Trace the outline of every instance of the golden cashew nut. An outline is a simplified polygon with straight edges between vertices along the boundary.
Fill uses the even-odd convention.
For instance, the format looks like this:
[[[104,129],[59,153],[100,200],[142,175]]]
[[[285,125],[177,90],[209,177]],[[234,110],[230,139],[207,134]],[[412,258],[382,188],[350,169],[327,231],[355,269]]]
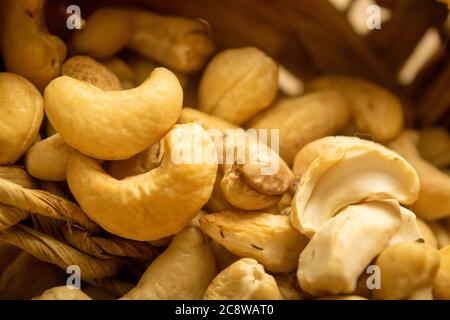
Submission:
[[[337,92],[333,91],[320,91],[296,98],[290,98],[282,100],[274,106],[249,121],[248,126],[257,129],[279,129],[279,137],[280,155],[288,164],[292,163],[297,152],[306,144],[320,138],[338,133],[348,121],[350,113],[348,105],[344,98]]]
[[[259,264],[256,260],[249,258],[242,258],[225,269],[216,276],[208,287],[204,296],[204,300],[281,300],[282,297],[274,278],[265,272],[263,266]]]
[[[391,149],[397,152],[407,160],[415,169],[419,175],[421,186],[418,200],[413,205],[413,210],[417,215],[425,220],[436,220],[450,216],[450,177],[426,161],[422,159],[417,146],[418,137],[416,132],[412,131],[404,131],[399,137],[388,145]]]
[[[424,221],[419,218],[417,218],[417,223],[420,231],[423,236],[423,242],[434,248],[438,248],[438,243],[434,233],[428,223]]]
[[[199,109],[204,112],[217,116],[236,125],[240,125],[262,110],[268,107],[272,102],[276,95],[278,87],[278,69],[277,65],[273,60],[258,49],[253,47],[245,47],[247,48],[229,49],[217,54],[208,65],[201,79],[199,90]]]
[[[450,135],[447,129],[439,127],[432,128],[428,128],[424,129],[419,132],[419,138],[417,146],[422,157],[434,165],[438,167],[443,167],[450,166]]]
[[[72,43],[74,51],[86,54],[95,58],[106,57],[113,55],[125,47],[142,55],[174,69],[185,72],[193,72],[202,68],[215,49],[209,34],[209,26],[203,21],[177,17],[162,16],[143,10],[115,7],[97,9],[87,20],[85,28],[74,35]]]
[[[208,241],[199,228],[194,226],[189,226],[175,236],[169,247],[154,261],[151,264],[142,276],[135,288],[126,294],[122,299],[140,300],[144,299],[153,300],[175,299],[178,300],[198,300],[202,298],[209,284],[217,273],[216,262]]]
[[[417,290],[431,284],[438,270],[440,261],[438,250],[432,247],[422,243],[412,242],[401,242],[387,248],[379,255],[376,261],[376,265],[378,265],[380,269],[381,280],[380,289],[374,289],[371,296],[376,299],[385,299],[389,300],[404,299],[411,295]]]
[[[322,224],[348,205],[370,200],[395,199],[404,204],[412,204],[417,198],[420,186],[419,179],[416,172],[409,163],[397,154],[379,144],[354,137],[342,138],[333,138],[328,137],[314,142],[319,144],[324,153],[314,160],[302,177],[292,203],[291,221],[298,230],[309,237],[313,236]]]
[[[94,158],[106,160],[120,160],[129,158],[146,149],[161,139],[176,122],[182,106],[182,89],[174,74],[163,68],[157,68],[141,86],[130,90],[106,92],[87,83],[65,76],[60,77],[52,81],[45,90],[44,101],[46,114],[55,129],[70,146]]]
[[[6,0],[4,10],[8,13],[4,15],[2,47],[6,70],[15,73],[24,77],[31,81],[41,92],[51,80],[59,76],[61,67],[66,55],[66,47],[63,41],[57,37],[49,34],[45,23],[44,12],[45,0]]]
[[[45,291],[40,295],[32,299],[34,300],[93,300],[89,296],[84,293],[81,289],[74,288],[70,288],[66,285],[52,288]]]
[[[297,274],[300,286],[304,292],[305,291],[315,296],[349,294],[355,291],[357,284],[358,278],[369,264],[385,247],[390,239],[398,230],[401,224],[400,210],[398,202],[394,200],[386,200],[384,201],[375,201],[349,206],[331,219],[325,222],[300,255]]]
[[[67,167],[67,179],[70,189],[85,213],[105,229],[114,234],[127,238],[137,240],[157,240],[177,233],[185,227],[208,200],[213,189],[217,168],[217,155],[214,144],[209,136],[200,126],[193,124],[177,125],[164,137],[165,151],[160,166],[146,173],[121,180],[116,180],[105,172],[98,161],[79,153],[72,154]],[[197,162],[192,159],[178,159],[174,156],[178,151],[184,152],[192,150],[194,146],[202,151],[202,158]],[[200,138],[199,144],[195,141]]]
[[[290,224],[289,217],[264,213],[247,213],[223,212],[222,213],[210,214],[201,218],[200,223],[202,228],[213,240],[222,245],[229,251],[237,256],[253,258],[263,265],[266,269],[272,272],[292,272],[297,268],[298,258],[299,255],[306,245],[309,239],[303,236]]]
[[[376,141],[387,141],[393,139],[399,134],[403,127],[403,113],[401,101],[389,91],[371,82],[362,79],[340,75],[327,75],[315,79],[306,84],[306,91],[314,91],[326,89],[332,89],[340,92],[345,98],[352,112],[355,129],[357,133],[367,134]],[[353,135],[355,132],[348,132]]]
[[[23,77],[10,73],[0,73],[0,164],[12,164],[18,160],[22,155],[37,138],[39,129],[43,119],[44,113],[43,100],[41,95],[31,83]]]
[[[435,299],[444,300],[450,300],[450,246],[447,246],[439,250],[440,261],[440,265],[437,273],[434,279],[433,284],[433,293]]]

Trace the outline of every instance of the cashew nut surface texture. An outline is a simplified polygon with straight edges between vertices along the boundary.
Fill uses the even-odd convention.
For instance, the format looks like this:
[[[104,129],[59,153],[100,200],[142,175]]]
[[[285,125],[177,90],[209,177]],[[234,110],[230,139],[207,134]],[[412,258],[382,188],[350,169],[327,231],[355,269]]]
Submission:
[[[43,119],[44,113],[43,100],[41,95],[37,89],[27,80],[21,76],[4,72],[0,74],[0,164],[12,164],[18,160],[22,155],[37,138],[39,129]]]
[[[362,79],[340,75],[326,75],[317,78],[306,84],[306,91],[313,91],[327,89],[333,89],[339,91],[345,98],[352,111],[354,124],[358,133],[368,134],[376,141],[387,141],[393,139],[399,134],[403,127],[403,113],[401,101],[389,91],[371,82]]]
[[[185,72],[192,72],[201,69],[215,49],[209,34],[209,26],[203,21],[177,17],[162,16],[143,10],[115,7],[97,9],[87,20],[85,28],[74,34],[72,44],[74,51],[86,54],[95,58],[111,56],[126,47],[171,68]]]
[[[146,173],[118,180],[106,174],[100,163],[96,160],[77,152],[71,155],[67,168],[67,179],[70,189],[80,205],[89,217],[105,229],[121,237],[137,240],[157,240],[177,233],[185,227],[208,200],[212,191],[217,170],[217,155],[214,144],[207,133],[199,126],[194,124],[176,125],[164,138],[165,152],[160,166]],[[202,159],[197,163],[190,158],[185,161],[177,162],[172,153],[185,150],[193,150],[194,145],[202,148]],[[196,140],[200,136],[199,146]]]
[[[219,117],[234,124],[239,125],[270,105],[274,99],[276,95],[278,87],[278,69],[277,65],[273,60],[258,49],[253,47],[245,47],[247,48],[229,49],[224,51],[215,56],[208,65],[201,79],[199,90],[199,109],[205,112]]]
[[[237,256],[253,258],[263,265],[268,270],[274,272],[289,272],[293,271],[297,268],[298,256],[308,242],[307,238],[303,236],[290,224],[289,217],[264,213],[245,213],[223,212],[204,216],[200,221],[202,229],[213,239],[222,245],[229,251]]]
[[[44,12],[45,0],[6,0],[4,8],[5,12],[3,26],[4,26],[2,42],[2,47],[6,70],[22,76],[30,80],[41,92],[50,81],[60,75],[60,69],[66,55],[66,47],[63,41],[57,37],[49,34],[45,23]]]
[[[175,236],[169,247],[154,261],[151,264],[142,276],[136,287],[126,294],[122,299],[135,299],[140,300],[144,299],[153,300],[173,299],[182,300],[192,299],[197,300],[201,299],[211,281],[217,273],[216,262],[207,239],[199,228],[194,226],[189,226]]]
[[[182,107],[182,89],[174,74],[165,68],[157,68],[141,86],[130,90],[106,92],[88,83],[65,76],[60,77],[52,81],[47,87],[44,94],[44,102],[46,114],[54,128],[70,146],[94,158],[106,160],[120,160],[129,158],[146,149],[161,139],[173,126],[176,122]]]
[[[426,237],[424,237],[420,227],[419,222],[416,218],[416,215],[411,211],[403,207],[400,207],[401,219],[401,227],[394,236],[389,240],[389,246],[399,242],[409,242],[421,241]]]
[[[381,199],[395,199],[404,204],[411,204],[417,199],[420,186],[419,179],[416,172],[408,162],[397,154],[379,144],[354,137],[333,139],[329,137],[312,142],[321,145],[319,149],[324,151],[319,157],[314,160],[302,177],[292,203],[291,221],[298,230],[309,237],[313,236],[324,222],[348,205],[358,203],[362,201]]]
[[[423,236],[423,241],[430,246],[434,248],[438,248],[438,243],[434,233],[427,222],[424,221],[419,218],[417,218],[417,224],[421,233]]]
[[[249,127],[259,129],[279,129],[279,139],[280,155],[288,164],[292,163],[297,152],[306,144],[320,138],[338,133],[348,121],[350,114],[347,102],[338,91],[324,90],[305,95],[297,98],[290,98],[282,100],[264,112],[251,119],[248,124]]]
[[[239,127],[231,123],[220,118],[203,112],[196,109],[186,107],[181,110],[179,120],[178,118],[178,123],[183,124],[185,123],[196,122],[206,129],[216,129],[224,133],[225,133],[228,128],[234,130],[239,128]]]
[[[316,296],[344,294],[351,293],[355,290],[359,276],[369,264],[385,247],[392,236],[399,230],[401,223],[400,209],[397,201],[393,200],[373,201],[357,205],[350,205],[337,215],[324,223],[305,248],[300,255],[299,260],[297,275],[302,290]]]
[[[89,296],[84,293],[81,289],[74,288],[70,288],[66,285],[52,288],[45,291],[40,295],[32,299],[34,300],[93,300]]]
[[[204,296],[204,300],[281,300],[282,297],[274,278],[265,272],[263,266],[259,264],[256,260],[249,258],[242,258],[225,269],[216,276],[208,287]]]

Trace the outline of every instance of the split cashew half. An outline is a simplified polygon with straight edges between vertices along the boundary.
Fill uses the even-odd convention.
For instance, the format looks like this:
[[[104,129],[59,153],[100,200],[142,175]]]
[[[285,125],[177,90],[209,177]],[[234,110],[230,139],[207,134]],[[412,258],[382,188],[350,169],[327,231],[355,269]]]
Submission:
[[[384,201],[373,201],[357,205],[349,206],[333,218],[325,222],[314,236],[300,255],[297,275],[301,289],[315,296],[345,294],[351,293],[356,289],[358,278],[371,261],[387,246],[389,240],[399,229],[401,225],[400,208],[398,202],[394,200],[386,200]]]
[[[24,77],[31,81],[39,90],[43,91],[47,84],[53,79],[59,76],[61,67],[66,55],[66,47],[63,41],[57,37],[49,34],[45,23],[44,12],[45,0],[5,0],[6,2],[3,9],[8,13],[4,15],[2,47],[6,70],[15,73]]]
[[[306,91],[314,91],[326,89],[332,89],[340,92],[345,98],[352,111],[355,128],[356,132],[349,132],[349,134],[360,133],[367,134],[376,141],[387,141],[393,139],[399,134],[403,127],[403,113],[401,101],[389,91],[375,84],[362,79],[340,75],[326,75],[317,78],[306,84]]]
[[[171,68],[185,72],[194,72],[202,68],[214,50],[214,46],[209,34],[209,25],[203,21],[177,17],[162,16],[144,10],[115,7],[97,9],[87,20],[86,25],[81,31],[74,34],[72,45],[75,52],[83,53],[96,58],[112,56],[121,50],[127,48]]]
[[[164,138],[165,152],[160,166],[146,173],[118,180],[108,175],[97,160],[76,152],[70,157],[67,169],[67,180],[71,190],[84,212],[105,229],[116,235],[135,240],[157,240],[177,233],[189,224],[191,220],[208,200],[212,192],[217,170],[217,155],[214,144],[209,136],[200,126],[194,124],[176,125]],[[197,148],[202,151],[202,157],[196,159],[188,153]],[[183,152],[187,155],[182,159]]]
[[[349,205],[365,201],[387,199],[396,199],[402,204],[410,205],[417,199],[420,186],[419,179],[416,172],[408,162],[397,154],[379,144],[354,137],[328,137],[316,141],[311,144],[318,144],[318,149],[307,145],[305,148],[324,151],[310,165],[302,177],[292,203],[291,221],[300,232],[310,237],[314,235],[323,223],[345,207]]]
[[[129,158],[146,149],[161,139],[176,122],[182,107],[182,89],[175,75],[166,69],[158,67],[141,86],[130,90],[106,92],[88,83],[65,76],[60,77],[52,81],[45,90],[44,99],[45,110],[48,118],[55,129],[70,146],[94,158],[106,160],[119,160]]]

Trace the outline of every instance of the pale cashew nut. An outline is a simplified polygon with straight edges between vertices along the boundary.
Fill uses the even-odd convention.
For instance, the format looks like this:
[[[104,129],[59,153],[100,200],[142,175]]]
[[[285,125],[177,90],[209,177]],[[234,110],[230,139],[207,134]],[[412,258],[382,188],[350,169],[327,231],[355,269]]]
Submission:
[[[66,285],[52,288],[45,291],[41,294],[32,300],[93,300],[80,289],[76,288],[70,288]]]
[[[177,233],[185,227],[208,200],[213,189],[217,168],[217,155],[214,144],[209,136],[200,126],[194,124],[178,125],[164,137],[165,151],[160,166],[146,173],[121,180],[114,179],[105,172],[98,161],[79,153],[72,154],[67,167],[67,179],[70,189],[85,213],[105,229],[119,236],[136,240],[156,240]],[[191,158],[186,161],[177,162],[173,154],[180,149],[185,150],[192,150],[194,146],[203,150],[202,159],[197,163]],[[200,133],[200,146],[195,141]]]
[[[417,215],[425,220],[436,220],[450,216],[450,177],[426,161],[422,159],[417,146],[418,137],[416,132],[412,131],[404,131],[399,137],[388,145],[391,149],[397,152],[407,160],[415,169],[419,175],[421,186],[418,200],[413,205],[413,210]]]
[[[339,91],[345,98],[352,111],[354,124],[357,133],[367,134],[376,141],[387,141],[393,139],[399,134],[403,127],[403,113],[401,101],[387,90],[375,84],[362,79],[340,75],[326,75],[315,79],[306,84],[306,91],[313,91],[327,89],[331,89]],[[356,132],[349,132],[352,134]]]
[[[440,300],[450,300],[450,246],[447,246],[439,250],[440,261],[440,265],[437,273],[434,279],[433,284],[433,290],[434,298]]]
[[[234,124],[239,125],[270,105],[274,99],[276,95],[278,87],[278,71],[277,65],[273,60],[258,49],[253,47],[245,47],[247,48],[229,49],[217,54],[208,65],[201,79],[199,90],[199,109],[205,112],[219,117]]]
[[[346,294],[352,293],[356,289],[358,278],[371,261],[386,247],[390,238],[399,230],[401,223],[400,209],[397,200],[385,200],[383,201],[373,201],[357,205],[349,206],[333,218],[325,222],[300,255],[297,274],[301,289],[315,296]]]
[[[417,219],[415,214],[411,211],[403,207],[400,207],[401,217],[401,227],[394,236],[389,240],[389,246],[399,242],[408,242],[423,241],[425,237],[423,235],[422,230],[420,227],[420,223],[419,219]]]
[[[209,26],[203,21],[177,17],[162,16],[143,10],[115,7],[97,9],[87,20],[85,28],[74,35],[72,43],[74,50],[96,58],[111,56],[126,47],[162,64],[183,72],[192,72],[201,69],[215,49],[209,34]]]
[[[66,54],[66,47],[63,41],[57,37],[49,34],[45,23],[44,12],[45,0],[6,0],[5,6],[4,27],[2,41],[3,56],[5,61],[6,70],[20,75],[31,81],[38,89],[42,91],[50,81],[60,75],[60,70]]]
[[[142,276],[135,288],[126,294],[122,299],[140,300],[144,299],[153,300],[162,300],[166,299],[187,300],[193,299],[198,300],[202,298],[209,284],[217,273],[216,262],[208,241],[198,227],[193,226],[189,226],[174,237],[173,241],[167,249],[155,260],[150,265]]]
[[[92,157],[105,160],[120,160],[129,158],[146,149],[161,139],[176,122],[182,106],[182,89],[174,74],[163,68],[157,68],[141,86],[130,90],[105,92],[85,82],[65,76],[60,77],[54,80],[47,86],[44,96],[45,111],[52,125],[67,143],[74,148]]]
[[[290,98],[282,100],[271,108],[250,120],[247,126],[258,129],[279,129],[279,135],[280,155],[288,164],[292,163],[297,152],[306,144],[320,138],[338,133],[348,121],[350,113],[348,105],[344,98],[337,91],[320,91],[296,98]]]
[[[14,74],[8,73],[0,73],[0,164],[12,164],[18,160],[22,155],[37,138],[39,129],[43,119],[44,113],[43,100],[41,95],[37,89],[26,79]]]
[[[405,299],[419,289],[431,284],[438,270],[440,261],[438,250],[423,243],[411,242],[401,242],[387,248],[380,254],[376,261],[376,265],[380,267],[381,283],[379,289],[374,289],[371,296],[376,299],[386,299],[390,300],[401,299]]]
[[[265,213],[249,213],[221,212],[223,213],[210,214],[205,216],[200,220],[201,228],[215,241],[221,244],[229,251],[237,256],[253,258],[263,265],[266,269],[272,272],[292,272],[297,268],[298,258],[299,255],[306,245],[309,239],[301,235],[290,223],[288,216],[276,215]]]
[[[419,138],[417,146],[422,157],[434,165],[438,167],[443,167],[450,166],[450,135],[448,131],[444,128],[438,127],[428,128],[424,129],[419,132]]]
[[[204,300],[281,300],[282,297],[274,278],[265,272],[263,266],[259,264],[256,260],[249,258],[242,258],[225,269],[216,276],[208,287],[204,296]]]
[[[324,152],[314,160],[302,177],[292,203],[291,222],[300,232],[310,237],[316,232],[323,223],[348,205],[358,203],[362,201],[381,199],[395,199],[404,204],[410,205],[417,199],[420,186],[419,179],[416,172],[408,162],[397,154],[379,144],[353,137],[335,139],[327,138],[313,142],[321,145]]]

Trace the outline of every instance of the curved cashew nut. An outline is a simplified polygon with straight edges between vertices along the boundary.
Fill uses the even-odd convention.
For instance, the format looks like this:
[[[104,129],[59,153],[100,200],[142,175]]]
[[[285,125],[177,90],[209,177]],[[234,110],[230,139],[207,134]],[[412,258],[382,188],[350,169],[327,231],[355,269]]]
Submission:
[[[450,135],[447,129],[439,127],[432,128],[428,128],[424,129],[419,132],[419,138],[417,146],[422,157],[434,165],[438,167],[443,167],[450,166]]]
[[[0,73],[0,164],[12,164],[18,160],[22,155],[37,138],[39,129],[43,119],[44,113],[43,100],[41,95],[31,83],[23,77],[10,73]]]
[[[301,289],[315,296],[331,294],[332,295],[351,293],[356,289],[358,278],[367,266],[384,248],[388,243],[389,239],[399,230],[401,223],[400,210],[398,202],[394,200],[386,200],[384,201],[375,201],[349,206],[333,218],[325,222],[300,255],[297,275]]]
[[[289,272],[293,271],[297,268],[298,258],[300,253],[306,245],[309,239],[303,236],[290,224],[289,217],[264,213],[247,213],[221,212],[223,213],[210,214],[203,217],[200,221],[202,229],[215,241],[221,244],[229,251],[237,256],[253,258],[263,265],[268,270],[274,272]]]
[[[212,191],[217,169],[217,154],[213,142],[200,126],[193,124],[186,124],[177,126],[168,133],[164,139],[166,151],[160,166],[146,173],[121,180],[117,180],[106,174],[99,162],[80,153],[74,153],[70,158],[67,169],[67,179],[70,189],[85,212],[95,221],[105,229],[119,236],[136,240],[155,240],[175,234],[188,224],[195,215],[208,200]],[[195,159],[177,159],[176,152],[189,152],[194,146],[202,149],[202,159],[196,163]]]
[[[243,123],[257,113],[266,108],[271,104],[276,95],[278,87],[278,69],[276,64],[273,60],[258,49],[253,47],[245,47],[247,48],[232,49],[226,50],[215,56],[208,65],[201,79],[199,90],[199,109],[209,114],[212,114],[232,123],[238,125]]]
[[[144,299],[155,300],[173,299],[180,300],[197,300],[202,298],[209,284],[217,273],[216,262],[208,241],[198,227],[193,226],[189,226],[175,236],[173,240],[169,246],[157,259],[153,261],[142,276],[135,288],[126,294],[122,299],[140,300]]]
[[[105,92],[87,83],[65,76],[60,77],[52,81],[47,87],[44,95],[45,111],[51,123],[56,130],[69,145],[88,155],[98,159],[111,160],[127,159],[146,149],[161,139],[164,134],[175,124],[180,112],[182,104],[182,89],[173,73],[163,68],[158,68],[151,75],[140,87],[123,91],[113,91]]]
[[[370,135],[375,141],[387,141],[393,139],[399,134],[403,127],[403,113],[401,101],[387,90],[375,84],[362,79],[340,75],[327,75],[315,79],[306,84],[306,91],[313,91],[327,89],[333,89],[339,91],[345,98],[352,111],[354,124],[358,133],[362,133]]]
[[[450,216],[450,177],[429,163],[422,159],[416,145],[417,141],[417,136],[416,132],[410,131],[405,131],[395,140],[391,142],[388,146],[402,156],[414,167],[418,174],[420,179],[421,187],[418,200],[413,205],[413,211],[420,217],[426,220],[436,220]]]
[[[279,129],[279,137],[280,155],[288,164],[292,164],[296,153],[306,144],[320,138],[338,133],[348,121],[350,114],[348,105],[344,98],[337,91],[320,91],[296,98],[291,98],[282,100],[274,106],[249,121],[248,126],[257,129]]]
[[[157,15],[148,11],[116,7],[97,9],[87,20],[85,28],[74,34],[72,44],[74,50],[96,58],[111,56],[126,47],[171,68],[185,72],[192,72],[201,69],[215,49],[209,34],[209,28],[205,21]]]
[[[42,91],[50,81],[60,75],[60,69],[66,55],[66,48],[64,42],[57,37],[49,34],[45,23],[44,12],[45,0],[24,0],[20,1],[12,0],[6,0],[5,7],[4,26],[2,44],[3,56],[5,61],[6,69],[11,72],[18,74],[30,80],[36,87]]]
[[[440,265],[437,273],[434,279],[433,284],[433,293],[435,299],[444,300],[450,300],[450,246],[446,246],[446,247],[439,250],[440,261]]]
[[[281,300],[282,298],[275,280],[273,277],[265,272],[263,266],[259,264],[256,260],[249,258],[242,258],[225,269],[216,276],[208,287],[204,296],[204,300]]]
[[[291,220],[294,226],[302,233],[310,237],[316,232],[323,223],[348,205],[358,203],[362,201],[380,199],[395,199],[404,204],[412,204],[417,198],[420,186],[418,175],[410,164],[400,156],[379,144],[357,138],[340,139],[336,140],[325,138],[329,142],[336,141],[335,145],[330,144],[324,153],[314,161],[303,175],[292,203],[292,209]],[[324,142],[317,139],[317,143]]]
[[[403,299],[409,296],[419,289],[431,284],[438,270],[440,262],[438,250],[432,247],[422,243],[412,242],[401,242],[387,248],[377,257],[376,264],[380,267],[381,281],[380,289],[375,289],[372,293],[373,298],[378,299],[386,299],[390,300],[397,299]]]
[[[74,288],[70,288],[66,285],[64,286],[56,287],[49,289],[45,291],[40,295],[32,299],[34,300],[93,300],[89,296],[84,293],[81,289]]]

